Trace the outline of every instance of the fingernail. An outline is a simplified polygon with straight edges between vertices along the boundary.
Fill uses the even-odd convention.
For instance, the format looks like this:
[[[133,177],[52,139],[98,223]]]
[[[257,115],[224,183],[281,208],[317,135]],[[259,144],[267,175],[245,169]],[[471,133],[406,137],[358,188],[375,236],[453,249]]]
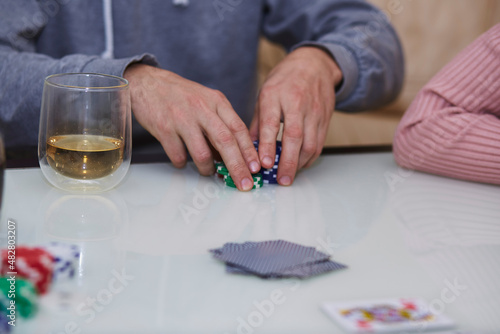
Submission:
[[[250,179],[246,178],[244,178],[241,182],[242,190],[246,191],[252,189],[253,185],[253,183]]]
[[[258,172],[260,168],[258,167],[260,167],[258,163],[256,161],[252,161],[251,163],[250,161],[250,171],[254,174]]]
[[[279,179],[281,185],[287,186],[291,184],[291,178],[287,176],[284,176]]]
[[[264,158],[262,162],[263,164],[268,166],[273,164],[274,161],[268,156],[264,157]]]

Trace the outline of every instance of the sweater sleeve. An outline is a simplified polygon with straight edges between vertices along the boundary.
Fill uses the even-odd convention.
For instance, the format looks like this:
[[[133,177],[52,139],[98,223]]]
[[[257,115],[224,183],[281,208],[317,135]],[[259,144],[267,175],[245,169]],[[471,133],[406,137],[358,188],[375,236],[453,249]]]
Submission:
[[[47,15],[40,7],[39,2],[35,0],[0,0],[0,129],[3,135],[6,148],[36,146],[38,137],[39,112],[43,87],[44,78],[51,74],[75,72],[94,72],[122,76],[126,67],[133,62],[144,62],[156,66],[156,61],[153,56],[145,54],[123,59],[103,59],[98,56],[78,54],[65,56],[59,59],[36,53],[36,37],[44,27],[42,18]]]
[[[289,50],[302,46],[317,46],[330,53],[342,70],[344,79],[336,94],[336,109],[343,111],[359,111],[379,107],[395,99],[401,90],[404,74],[404,59],[402,49],[397,34],[382,12],[363,0],[310,0],[306,1],[286,0],[266,0],[267,5],[262,27],[264,35],[273,41],[282,44]]]
[[[394,153],[396,161],[404,167],[461,179],[489,183],[500,184],[500,23],[483,35],[463,51],[431,80],[417,96],[403,117],[397,129],[394,141]]]

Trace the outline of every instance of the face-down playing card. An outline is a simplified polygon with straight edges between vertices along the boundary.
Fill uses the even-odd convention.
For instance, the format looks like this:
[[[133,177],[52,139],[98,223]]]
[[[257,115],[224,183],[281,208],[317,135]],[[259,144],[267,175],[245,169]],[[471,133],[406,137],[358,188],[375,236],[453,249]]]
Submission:
[[[276,278],[293,277],[302,278],[311,276],[334,270],[346,268],[346,266],[329,260],[329,255],[318,251],[312,247],[307,247],[286,241],[282,240],[273,240],[275,241],[253,242],[247,242],[242,244],[230,243],[225,244],[222,248],[211,250],[215,258],[225,261],[227,265],[226,270],[231,273],[246,274],[252,274],[267,278]]]

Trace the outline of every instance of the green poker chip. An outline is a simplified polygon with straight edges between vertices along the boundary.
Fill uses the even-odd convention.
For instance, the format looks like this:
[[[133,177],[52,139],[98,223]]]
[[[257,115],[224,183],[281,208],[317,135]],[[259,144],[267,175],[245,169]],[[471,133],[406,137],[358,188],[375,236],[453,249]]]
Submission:
[[[231,177],[225,177],[225,181],[226,185],[230,186],[231,187],[235,188],[237,187],[235,183],[234,182]],[[262,187],[263,185],[263,180],[254,182],[253,187],[252,189],[256,189]]]
[[[19,313],[21,317],[28,318],[33,317],[36,313],[38,309],[37,290],[33,284],[29,281],[16,276],[12,279],[13,275],[8,277],[0,277],[0,307],[2,308],[2,312],[9,313],[9,309],[10,308],[13,300],[15,307],[15,311]]]
[[[223,162],[216,162],[215,165],[218,174],[223,175],[224,179],[226,185],[233,188],[237,188],[237,187],[229,172],[227,168]],[[262,174],[258,173],[254,174],[252,174],[253,181],[253,185],[254,184],[252,189],[257,189],[262,187],[264,183],[263,180]]]
[[[225,182],[226,186],[234,188],[237,188],[235,184],[231,182]],[[258,189],[262,187],[264,185],[262,184],[253,184],[255,185],[251,188],[254,189]]]
[[[221,166],[217,167],[217,173],[223,175],[228,176],[229,174],[229,172],[225,166]]]

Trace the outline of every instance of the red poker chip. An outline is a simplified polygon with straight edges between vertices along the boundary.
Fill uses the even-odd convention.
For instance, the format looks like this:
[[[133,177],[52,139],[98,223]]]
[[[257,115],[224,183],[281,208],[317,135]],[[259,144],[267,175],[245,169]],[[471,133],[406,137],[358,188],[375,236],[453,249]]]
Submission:
[[[40,294],[43,294],[47,292],[50,286],[52,279],[54,264],[54,258],[49,252],[42,248],[36,247],[28,247],[20,246],[15,248],[15,262],[12,263],[13,259],[12,258],[13,253],[4,249],[1,253],[1,274],[6,275],[10,272],[16,272],[18,277],[22,277],[30,281],[37,289]],[[10,254],[11,259],[8,258]]]

